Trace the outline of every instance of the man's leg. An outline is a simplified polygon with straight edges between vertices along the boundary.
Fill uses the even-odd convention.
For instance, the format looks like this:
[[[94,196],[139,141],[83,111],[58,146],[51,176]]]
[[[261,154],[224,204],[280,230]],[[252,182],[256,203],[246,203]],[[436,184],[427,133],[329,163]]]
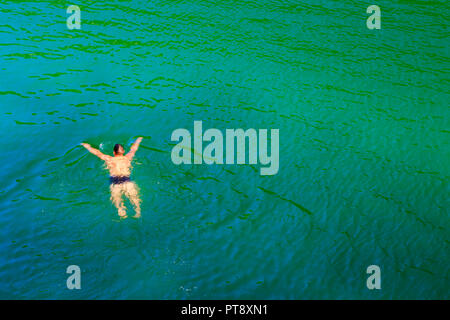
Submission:
[[[139,190],[137,186],[134,182],[127,182],[125,185],[125,195],[127,196],[134,207],[136,213],[134,217],[138,219],[141,215],[141,210],[140,206],[141,200],[139,196]]]
[[[118,214],[121,218],[125,218],[127,217],[126,213],[126,209],[123,202],[122,197],[122,188],[120,184],[113,184],[110,186],[111,196],[111,200],[118,210]]]

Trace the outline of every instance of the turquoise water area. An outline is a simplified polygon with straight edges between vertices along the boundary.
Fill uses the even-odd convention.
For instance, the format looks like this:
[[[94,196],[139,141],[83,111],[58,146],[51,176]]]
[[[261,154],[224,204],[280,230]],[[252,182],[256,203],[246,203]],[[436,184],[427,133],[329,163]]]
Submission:
[[[381,30],[369,30],[366,25],[368,1],[74,1],[81,9],[81,31],[66,28],[67,1],[0,1],[0,101],[3,157],[0,193],[0,299],[449,299],[449,132],[449,1],[377,1],[381,9]],[[193,130],[194,120],[202,120],[204,128],[280,129],[280,170],[275,176],[260,176],[259,165],[173,165],[171,133],[178,128]],[[141,187],[143,218],[120,220],[109,199],[108,175],[100,160],[78,145],[85,141],[111,155],[114,143],[123,143],[127,149],[137,136],[145,137],[136,156],[132,178]],[[66,284],[68,265],[81,267],[81,290],[68,290]],[[381,290],[369,290],[366,286],[368,265],[381,267]]]

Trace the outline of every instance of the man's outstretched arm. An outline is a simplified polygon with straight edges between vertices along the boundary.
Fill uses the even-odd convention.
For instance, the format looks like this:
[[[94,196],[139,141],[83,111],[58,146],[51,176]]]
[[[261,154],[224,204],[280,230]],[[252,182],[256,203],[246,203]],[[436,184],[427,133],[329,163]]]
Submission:
[[[126,157],[127,157],[131,160],[134,156],[139,147],[140,144],[143,138],[141,137],[139,137],[133,144],[130,150],[126,155]]]
[[[89,144],[85,143],[81,143],[82,146],[86,148],[89,152],[95,155],[101,159],[106,161],[107,160],[111,157],[109,156],[104,154],[99,150],[92,147]]]

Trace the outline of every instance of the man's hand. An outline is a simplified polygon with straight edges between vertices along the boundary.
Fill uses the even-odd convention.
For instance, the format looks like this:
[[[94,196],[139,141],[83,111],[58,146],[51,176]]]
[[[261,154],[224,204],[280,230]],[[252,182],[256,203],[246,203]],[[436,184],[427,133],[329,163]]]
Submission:
[[[87,149],[87,150],[101,159],[106,161],[107,160],[111,157],[102,153],[101,151],[90,146],[90,144],[86,143],[81,143],[81,145]]]
[[[140,144],[143,138],[144,137],[138,137],[134,143],[133,144],[129,152],[127,153],[126,158],[127,156],[130,160],[133,159],[134,156],[139,147]]]

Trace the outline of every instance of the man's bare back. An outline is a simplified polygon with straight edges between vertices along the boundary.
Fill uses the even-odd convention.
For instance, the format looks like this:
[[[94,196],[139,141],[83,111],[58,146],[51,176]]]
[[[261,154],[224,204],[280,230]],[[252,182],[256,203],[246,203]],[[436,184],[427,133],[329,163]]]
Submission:
[[[139,190],[136,184],[130,180],[130,176],[132,167],[132,160],[143,138],[139,137],[133,144],[129,152],[126,154],[122,145],[118,144],[114,145],[114,156],[105,155],[100,151],[92,147],[86,143],[81,144],[90,152],[106,162],[105,163],[110,173],[110,182],[111,200],[118,210],[118,213],[121,218],[126,218],[126,207],[125,207],[122,199],[122,195],[126,196],[134,206],[136,213],[134,217],[139,218],[141,215],[141,211],[140,206],[141,200],[139,196]]]
[[[108,169],[110,173],[110,176],[130,176],[131,172],[131,160],[126,156],[117,156],[113,157],[109,157],[105,162]]]

